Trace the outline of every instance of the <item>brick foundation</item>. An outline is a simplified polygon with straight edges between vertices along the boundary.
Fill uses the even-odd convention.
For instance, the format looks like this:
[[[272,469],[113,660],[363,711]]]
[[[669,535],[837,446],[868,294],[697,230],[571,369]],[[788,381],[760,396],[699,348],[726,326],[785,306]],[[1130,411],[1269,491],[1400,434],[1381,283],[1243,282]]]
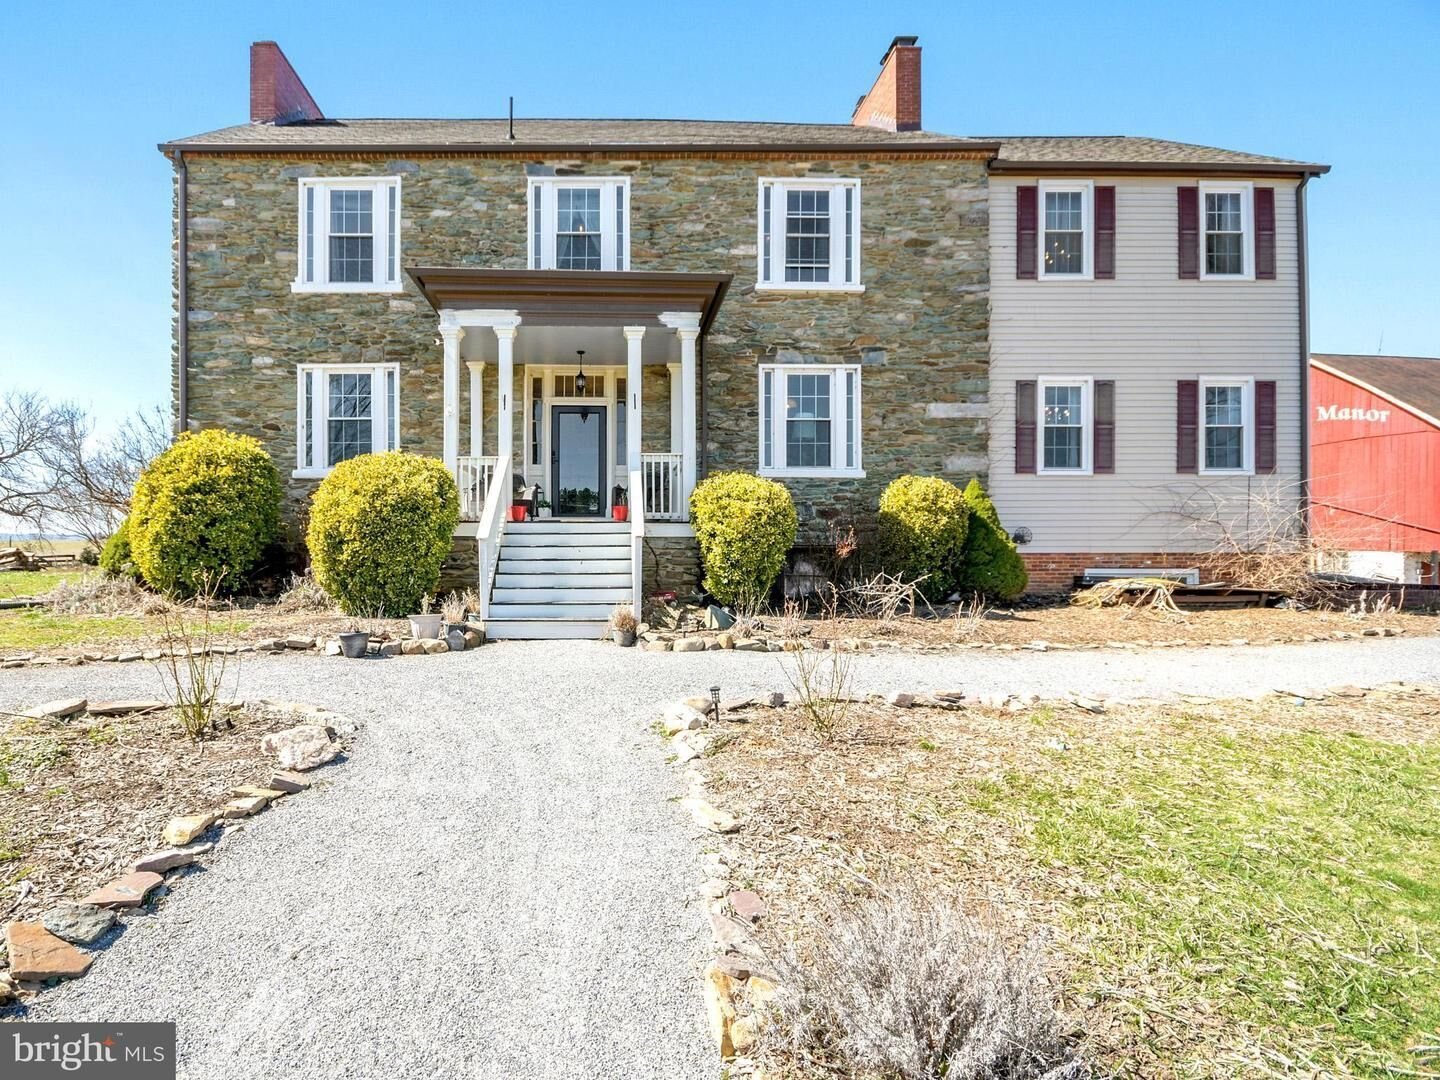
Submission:
[[[1029,578],[1027,593],[1034,594],[1066,593],[1072,590],[1074,578],[1088,568],[1176,569],[1201,566],[1202,557],[1194,553],[1167,554],[1163,553],[1030,553],[1021,551]],[[1202,569],[1202,581],[1206,577]]]

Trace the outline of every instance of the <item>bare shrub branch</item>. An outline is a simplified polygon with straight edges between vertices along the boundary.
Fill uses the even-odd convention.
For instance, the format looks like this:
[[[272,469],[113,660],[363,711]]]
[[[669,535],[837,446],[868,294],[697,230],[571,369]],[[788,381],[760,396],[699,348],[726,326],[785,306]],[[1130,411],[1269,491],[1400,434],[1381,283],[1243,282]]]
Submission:
[[[854,703],[851,694],[850,655],[837,650],[820,651],[803,649],[786,653],[790,661],[782,661],[782,667],[813,733],[820,742],[828,743],[841,733],[847,724]]]
[[[163,655],[157,663],[174,708],[187,735],[194,741],[220,729],[221,692],[231,656],[228,651],[216,646],[211,613],[219,590],[215,580],[203,574],[190,605],[172,608],[163,615]]]

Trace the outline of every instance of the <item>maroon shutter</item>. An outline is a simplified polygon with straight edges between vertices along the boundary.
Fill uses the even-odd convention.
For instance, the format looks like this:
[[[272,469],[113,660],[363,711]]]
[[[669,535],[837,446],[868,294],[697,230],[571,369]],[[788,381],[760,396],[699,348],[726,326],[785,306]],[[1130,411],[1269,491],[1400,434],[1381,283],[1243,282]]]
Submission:
[[[1038,222],[1038,187],[1033,184],[1016,188],[1016,279],[1037,279]]]
[[[1255,449],[1255,472],[1265,474],[1274,473],[1276,469],[1277,421],[1276,381],[1257,381],[1255,385],[1255,422],[1256,426]]]
[[[1015,414],[1015,473],[1020,474],[1035,474],[1036,467],[1036,381],[1016,381]]]
[[[1093,257],[1094,279],[1113,279],[1115,275],[1115,198],[1116,190],[1114,186],[1096,186],[1094,190],[1094,253]]]
[[[1255,263],[1255,278],[1262,280],[1274,280],[1276,275],[1275,190],[1269,187],[1258,187],[1254,189]]]
[[[1198,473],[1198,380],[1179,380],[1177,384],[1176,435],[1177,473]]]
[[[1178,275],[1180,279],[1199,279],[1199,226],[1198,187],[1177,187],[1178,249]]]
[[[1102,380],[1094,382],[1093,472],[1097,474],[1109,474],[1115,472],[1115,383],[1111,380]]]

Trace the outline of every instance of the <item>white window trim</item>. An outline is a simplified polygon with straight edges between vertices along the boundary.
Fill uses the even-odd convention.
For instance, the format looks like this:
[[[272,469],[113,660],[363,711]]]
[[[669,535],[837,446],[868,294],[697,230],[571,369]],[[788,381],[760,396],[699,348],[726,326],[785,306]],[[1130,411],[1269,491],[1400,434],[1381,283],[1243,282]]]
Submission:
[[[803,177],[760,177],[757,191],[757,241],[756,290],[801,293],[826,292],[859,294],[864,292],[861,256],[862,246],[862,184],[859,178]],[[853,222],[849,238],[852,275],[849,280],[822,282],[789,282],[784,279],[784,242],[782,205],[787,190],[831,189],[832,195],[847,188],[853,189]],[[837,214],[837,199],[831,197],[832,279],[837,265],[834,237],[844,231],[843,198],[839,201],[841,208]],[[766,249],[764,201],[766,188],[771,190],[770,279],[764,276]],[[838,265],[842,275],[844,268],[844,252],[842,246]]]
[[[630,245],[633,229],[630,195],[630,177],[529,177],[527,185],[527,212],[526,217],[527,269],[555,270],[555,256],[557,191],[562,188],[599,188],[601,192],[601,271],[616,270],[616,200],[620,199],[624,220],[623,242],[620,246],[620,270],[630,270]],[[541,200],[541,249],[538,266],[535,248],[535,192],[538,187],[546,191]]]
[[[1201,280],[1239,281],[1251,281],[1255,278],[1254,255],[1254,223],[1253,182],[1200,182],[1198,200],[1198,252],[1199,274]],[[1206,197],[1207,193],[1239,193],[1242,198],[1242,226],[1241,251],[1244,270],[1239,274],[1218,274],[1206,272]]]
[[[861,365],[845,365],[793,364],[789,365],[760,365],[757,383],[757,408],[758,426],[757,461],[759,475],[780,478],[863,478],[863,384]],[[783,381],[788,374],[829,374],[831,382],[831,462],[844,462],[847,432],[853,426],[855,445],[855,466],[797,467],[776,464],[764,466],[764,378],[768,371],[774,379],[771,438],[774,459],[778,462],[785,454],[785,418]],[[855,407],[853,416],[847,415],[844,383],[847,372],[855,374]]]
[[[297,244],[297,270],[291,288],[293,293],[402,293],[401,263],[403,216],[402,177],[396,175],[379,177],[347,177],[301,178],[298,183]],[[372,221],[374,232],[373,264],[380,280],[369,282],[328,282],[329,193],[333,189],[357,190],[366,187],[373,188]],[[304,281],[306,265],[306,189],[315,190],[315,281]],[[388,219],[388,190],[395,189],[395,275],[393,279],[385,278],[390,262]]]
[[[1039,279],[1062,281],[1094,281],[1094,247],[1093,218],[1094,214],[1093,181],[1041,181],[1038,185],[1038,208],[1036,265]],[[1079,191],[1082,196],[1082,250],[1083,270],[1080,274],[1046,271],[1045,250],[1046,223],[1045,206],[1047,193]]]
[[[1036,475],[1073,476],[1093,476],[1094,421],[1093,408],[1093,377],[1057,376],[1037,378],[1036,387]],[[1077,469],[1072,468],[1046,467],[1044,463],[1045,403],[1045,390],[1047,386],[1082,386],[1081,467]]]
[[[396,446],[388,446],[391,424],[387,375],[394,375],[396,407],[398,413],[400,390],[399,363],[363,365],[318,363],[297,365],[296,432],[296,466],[291,475],[297,478],[321,478],[328,475],[333,465],[300,465],[305,459],[305,377],[308,372],[316,375],[317,392],[311,422],[313,434],[313,458],[316,463],[328,461],[328,376],[332,374],[369,374],[372,378],[372,453],[400,448],[400,434],[398,422],[395,426]]]
[[[1234,476],[1254,476],[1255,446],[1255,408],[1254,377],[1236,377],[1213,376],[1199,379],[1197,395],[1197,466],[1199,475]],[[1205,392],[1207,387],[1242,387],[1242,418],[1244,426],[1243,451],[1244,466],[1239,469],[1221,469],[1207,468],[1205,462]]]

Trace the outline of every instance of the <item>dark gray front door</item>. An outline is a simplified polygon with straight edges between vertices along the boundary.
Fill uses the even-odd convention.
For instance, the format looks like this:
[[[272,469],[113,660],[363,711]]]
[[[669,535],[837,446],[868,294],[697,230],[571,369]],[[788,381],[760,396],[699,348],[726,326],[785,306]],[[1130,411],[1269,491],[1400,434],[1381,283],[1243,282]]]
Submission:
[[[606,411],[605,407],[562,405],[552,407],[551,440],[551,485],[553,513],[557,516],[602,516],[607,510],[606,475]]]

